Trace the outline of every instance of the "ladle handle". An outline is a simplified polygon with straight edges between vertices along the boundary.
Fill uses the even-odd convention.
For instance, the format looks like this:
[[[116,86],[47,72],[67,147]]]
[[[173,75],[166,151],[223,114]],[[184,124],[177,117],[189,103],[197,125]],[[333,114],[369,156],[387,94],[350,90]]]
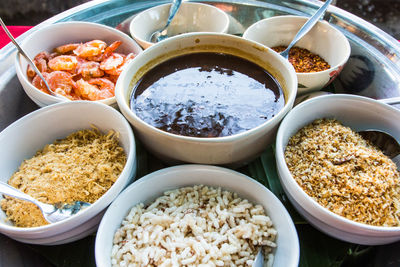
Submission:
[[[303,36],[309,32],[309,31],[315,24],[320,18],[326,10],[332,1],[333,0],[327,0],[318,10],[311,18],[307,20],[307,22],[303,25],[295,36],[291,43],[288,46],[288,47],[280,54],[286,58],[288,58],[289,51]]]

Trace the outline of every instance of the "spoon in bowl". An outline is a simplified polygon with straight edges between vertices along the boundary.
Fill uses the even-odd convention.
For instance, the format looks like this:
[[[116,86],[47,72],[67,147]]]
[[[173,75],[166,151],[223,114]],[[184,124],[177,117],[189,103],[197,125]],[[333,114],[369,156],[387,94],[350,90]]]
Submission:
[[[169,16],[166,24],[162,29],[158,30],[151,34],[150,39],[149,37],[150,42],[151,42],[155,43],[165,39],[168,37],[167,33],[167,29],[170,24],[172,20],[176,14],[182,2],[182,0],[173,0],[169,12]]]
[[[262,253],[263,249],[261,248],[260,248],[254,260],[252,267],[263,267],[264,265],[264,260],[263,251]]]
[[[90,206],[90,203],[79,201],[75,201],[69,204],[65,203],[47,204],[39,201],[11,186],[4,182],[0,182],[0,193],[16,198],[23,200],[28,201],[38,206],[42,213],[44,218],[50,223],[53,223],[67,219],[72,216],[76,214],[80,211]]]
[[[314,15],[307,20],[307,21],[300,29],[286,49],[280,53],[280,55],[287,59],[289,58],[289,52],[292,47],[306,34],[310,31],[324,13],[332,1],[333,0],[327,0],[317,11]]]
[[[391,159],[396,165],[398,170],[400,170],[400,145],[398,141],[391,135],[381,130],[371,129],[366,129],[368,130],[359,131],[358,133],[366,140],[373,144],[380,149],[383,153],[385,155]]]
[[[37,75],[41,78],[50,94],[61,99],[70,101],[71,100],[61,95],[56,93],[52,90],[43,76],[31,59],[24,51],[19,45],[16,41],[12,35],[8,30],[5,24],[0,17],[0,23],[2,27],[11,41],[16,47],[21,55],[23,55],[33,69]]]
[[[400,146],[399,141],[390,134],[385,132],[381,130],[373,129],[366,129],[358,132],[364,139],[369,141],[372,144],[379,148],[383,153],[385,155],[391,159],[396,165],[398,170],[400,171]],[[301,96],[296,99],[295,105],[300,104],[300,103],[310,99],[316,97],[323,95],[327,95],[332,94],[328,92],[320,91],[318,92],[314,92]],[[391,105],[394,104],[399,104],[400,97],[393,97],[395,98],[382,99],[376,100],[380,102]]]

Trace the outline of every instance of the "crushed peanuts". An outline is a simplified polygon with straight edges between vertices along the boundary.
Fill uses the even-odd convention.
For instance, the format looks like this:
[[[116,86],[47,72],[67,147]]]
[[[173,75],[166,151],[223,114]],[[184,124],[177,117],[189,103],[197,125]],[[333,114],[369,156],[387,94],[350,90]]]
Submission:
[[[377,148],[362,138],[359,134],[344,126],[334,119],[319,119],[304,127],[291,137],[285,151],[285,158],[287,165],[295,180],[307,194],[320,204],[335,213],[353,221],[376,226],[386,226],[391,227],[400,226],[400,176],[395,163]]]

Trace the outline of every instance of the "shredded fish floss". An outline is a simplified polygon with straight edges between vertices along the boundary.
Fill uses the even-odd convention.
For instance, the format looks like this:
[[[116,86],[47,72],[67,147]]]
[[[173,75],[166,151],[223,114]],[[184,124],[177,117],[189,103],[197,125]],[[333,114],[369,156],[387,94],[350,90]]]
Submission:
[[[126,156],[124,150],[119,144],[118,133],[111,131],[104,135],[96,128],[79,131],[71,134],[64,139],[58,140],[52,144],[48,144],[33,157],[24,161],[8,181],[10,185],[44,203],[53,204],[60,202],[70,203],[74,201],[81,201],[93,203],[103,195],[116,181],[123,169],[126,162]],[[5,212],[9,220],[19,227],[34,227],[48,224],[42,215],[38,207],[31,203],[6,196],[1,202],[1,207]]]

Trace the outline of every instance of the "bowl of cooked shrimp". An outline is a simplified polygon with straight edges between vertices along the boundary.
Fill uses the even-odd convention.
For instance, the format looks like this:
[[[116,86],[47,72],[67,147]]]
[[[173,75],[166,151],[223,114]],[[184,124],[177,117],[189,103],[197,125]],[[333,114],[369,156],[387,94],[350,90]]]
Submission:
[[[123,32],[105,25],[95,23],[75,21],[53,24],[37,30],[23,40],[21,46],[32,59],[49,86],[52,92],[48,90],[44,82],[35,72],[26,59],[18,53],[15,62],[17,76],[26,93],[38,106],[42,107],[64,101],[84,100],[97,101],[112,106],[116,106],[114,90],[117,79],[124,68],[142,49],[135,41]]]

